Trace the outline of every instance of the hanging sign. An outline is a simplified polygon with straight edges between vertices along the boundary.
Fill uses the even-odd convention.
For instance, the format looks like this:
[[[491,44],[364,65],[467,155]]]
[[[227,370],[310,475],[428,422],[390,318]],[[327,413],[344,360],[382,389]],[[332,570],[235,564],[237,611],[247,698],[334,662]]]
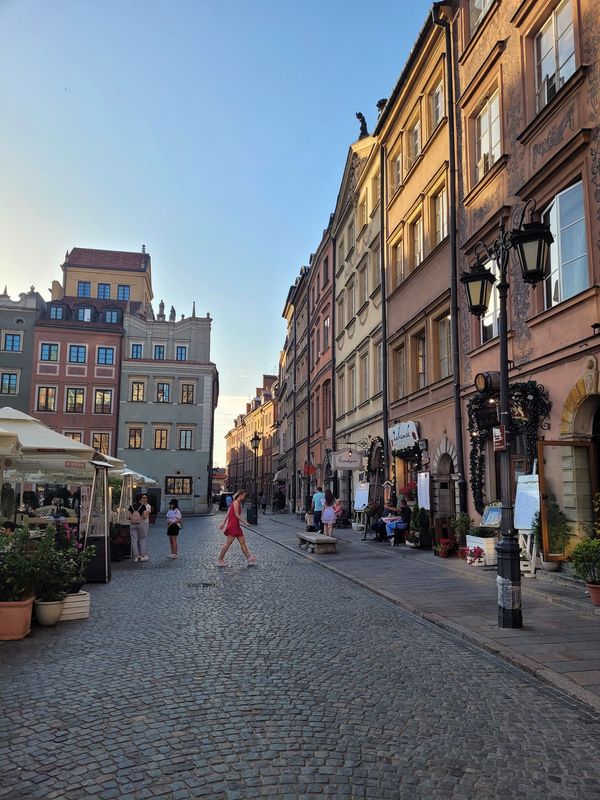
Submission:
[[[418,427],[417,423],[410,421],[398,423],[387,430],[390,444],[392,450],[403,450],[413,447],[418,444],[419,438]]]
[[[331,465],[333,470],[349,470],[351,471],[361,469],[363,468],[363,453],[349,449],[347,450],[343,450],[331,453]]]
[[[493,428],[493,449],[496,453],[496,451],[502,451],[506,449],[506,433],[504,425],[499,425],[494,427]]]

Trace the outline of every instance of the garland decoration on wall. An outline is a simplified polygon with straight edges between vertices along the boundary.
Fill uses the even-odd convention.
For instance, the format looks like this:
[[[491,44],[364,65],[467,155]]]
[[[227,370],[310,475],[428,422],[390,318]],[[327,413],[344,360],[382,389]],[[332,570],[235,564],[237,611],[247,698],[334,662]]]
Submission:
[[[420,462],[420,456],[421,452],[417,443],[413,446],[409,447],[400,449],[392,450],[391,454],[393,458],[399,458],[406,461],[416,461]]]
[[[509,401],[511,421],[511,433],[513,437],[518,435],[523,438],[526,458],[531,466],[537,454],[538,429],[547,430],[549,426],[548,419],[552,404],[544,386],[533,381],[509,383]],[[481,515],[486,505],[484,493],[486,464],[485,451],[487,439],[491,436],[492,428],[498,425],[499,397],[494,391],[486,390],[477,393],[467,402],[468,428],[471,437],[470,466],[470,483],[476,509]]]

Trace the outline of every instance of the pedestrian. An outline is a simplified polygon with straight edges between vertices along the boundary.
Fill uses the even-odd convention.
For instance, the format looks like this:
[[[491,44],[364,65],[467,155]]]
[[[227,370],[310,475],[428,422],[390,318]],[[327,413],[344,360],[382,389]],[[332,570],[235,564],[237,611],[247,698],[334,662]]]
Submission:
[[[146,512],[142,520],[142,530],[139,544],[140,556],[140,561],[144,562],[149,560],[147,549],[147,545],[149,532],[150,518],[152,511],[152,506],[150,505],[148,495],[144,492],[141,496],[140,501],[145,508]]]
[[[324,506],[321,517],[325,535],[329,536],[333,536],[333,526],[336,520],[335,503],[335,499],[330,489],[326,489],[324,496]]]
[[[178,558],[178,536],[183,523],[183,518],[176,499],[169,500],[169,509],[166,514],[167,528],[167,534],[169,538],[170,550],[169,558],[174,559]]]
[[[264,492],[262,492],[260,498],[260,506],[261,504],[263,514],[266,514],[266,510],[268,502],[268,498]]]
[[[321,523],[321,517],[325,499],[325,496],[322,490],[322,487],[319,486],[312,499],[312,509],[314,513],[314,525],[317,532],[321,531],[322,526]]]
[[[15,533],[16,527],[15,523],[13,521],[7,520],[3,524],[3,528],[2,532],[6,535],[11,535]]]
[[[217,562],[218,567],[226,567],[227,564],[224,559],[227,552],[237,538],[248,565],[256,565],[256,557],[250,554],[241,525],[242,520],[247,524],[247,520],[243,520],[242,515],[242,505],[248,493],[243,490],[238,490],[233,497],[233,501],[229,509],[225,518],[219,527],[227,538],[225,543],[221,549]]]
[[[147,528],[144,523],[148,515],[145,503],[142,503],[141,497],[137,497],[135,501],[128,509],[128,515],[130,526],[131,554],[134,563],[148,560],[146,549],[147,535]]]

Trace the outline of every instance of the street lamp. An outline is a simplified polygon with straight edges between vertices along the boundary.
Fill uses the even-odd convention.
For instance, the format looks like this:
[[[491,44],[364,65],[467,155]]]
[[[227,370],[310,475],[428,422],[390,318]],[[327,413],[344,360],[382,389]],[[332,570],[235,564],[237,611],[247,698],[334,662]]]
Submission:
[[[258,451],[261,439],[261,435],[257,430],[253,435],[250,442],[254,454],[253,469],[253,489],[252,504],[247,513],[248,523],[256,525],[258,521],[258,506],[257,483]]]
[[[498,626],[502,628],[522,628],[522,622],[519,547],[513,526],[513,509],[510,480],[510,459],[511,423],[509,397],[507,307],[508,279],[508,265],[511,251],[515,251],[524,282],[534,285],[544,280],[548,273],[550,247],[554,240],[548,225],[531,221],[524,224],[525,214],[529,208],[532,217],[535,209],[535,201],[531,197],[523,207],[518,226],[507,231],[501,216],[498,235],[490,247],[481,241],[476,245],[475,252],[481,249],[485,258],[478,261],[469,273],[463,273],[460,280],[465,286],[469,310],[475,316],[479,318],[486,312],[495,278],[485,266],[485,262],[494,260],[498,268],[500,380],[500,425],[504,430],[506,438],[504,448],[500,452],[500,471],[502,503],[501,531],[502,537],[496,548],[498,557],[497,576],[498,604]]]

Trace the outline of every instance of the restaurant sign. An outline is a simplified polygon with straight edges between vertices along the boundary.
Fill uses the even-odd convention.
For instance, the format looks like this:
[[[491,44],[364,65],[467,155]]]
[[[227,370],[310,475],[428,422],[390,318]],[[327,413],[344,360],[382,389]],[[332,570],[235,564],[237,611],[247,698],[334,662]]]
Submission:
[[[349,449],[331,453],[331,465],[333,470],[358,470],[363,468],[363,453],[359,451],[354,451]]]
[[[387,430],[391,449],[396,451],[403,450],[417,446],[419,439],[418,424],[412,421],[398,423]]]

